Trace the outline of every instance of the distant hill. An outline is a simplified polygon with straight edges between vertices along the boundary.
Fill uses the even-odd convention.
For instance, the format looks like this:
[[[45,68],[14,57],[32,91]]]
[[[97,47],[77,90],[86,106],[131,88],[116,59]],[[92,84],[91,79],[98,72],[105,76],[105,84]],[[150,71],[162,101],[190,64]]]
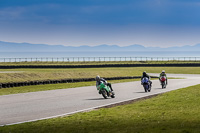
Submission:
[[[106,45],[106,44],[95,46],[89,46],[85,45],[77,47],[71,46],[55,45],[39,44],[21,43],[6,42],[0,41],[0,52],[56,52],[75,51],[200,51],[200,44],[197,44],[193,46],[185,45],[187,46],[177,47],[162,48],[158,47],[145,47],[141,45],[136,44],[122,47],[117,45]]]

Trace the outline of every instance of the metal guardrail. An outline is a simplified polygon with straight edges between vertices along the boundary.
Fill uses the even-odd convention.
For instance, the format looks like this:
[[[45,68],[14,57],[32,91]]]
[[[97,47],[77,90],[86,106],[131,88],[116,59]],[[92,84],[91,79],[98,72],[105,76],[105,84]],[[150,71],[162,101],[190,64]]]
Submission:
[[[57,57],[59,58],[53,57],[43,57],[39,58],[0,58],[0,62],[7,62],[5,63],[12,62],[98,62],[115,61],[185,61],[183,62],[192,61],[200,61],[200,57]]]

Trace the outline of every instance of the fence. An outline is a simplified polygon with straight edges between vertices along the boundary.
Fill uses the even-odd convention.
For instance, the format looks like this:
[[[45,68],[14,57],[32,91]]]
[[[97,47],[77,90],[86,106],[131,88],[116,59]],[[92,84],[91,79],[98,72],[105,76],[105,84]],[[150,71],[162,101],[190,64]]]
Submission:
[[[39,58],[0,58],[0,62],[98,62],[115,61],[200,61],[200,57],[57,57],[59,58],[51,57],[43,57]]]

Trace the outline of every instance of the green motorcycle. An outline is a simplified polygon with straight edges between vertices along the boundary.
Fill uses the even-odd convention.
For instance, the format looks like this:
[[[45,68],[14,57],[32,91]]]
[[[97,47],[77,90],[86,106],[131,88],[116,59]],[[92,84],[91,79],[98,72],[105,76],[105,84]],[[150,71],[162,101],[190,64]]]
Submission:
[[[106,100],[108,97],[115,98],[115,96],[114,92],[111,91],[110,87],[106,85],[103,83],[101,83],[98,87],[97,85],[97,90],[99,90],[99,94],[103,94],[102,95]]]

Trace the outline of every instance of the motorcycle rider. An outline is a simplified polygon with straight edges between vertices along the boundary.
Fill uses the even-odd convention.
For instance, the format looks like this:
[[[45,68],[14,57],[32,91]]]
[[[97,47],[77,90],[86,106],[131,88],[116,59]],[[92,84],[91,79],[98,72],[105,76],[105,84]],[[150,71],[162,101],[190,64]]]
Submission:
[[[166,85],[167,83],[167,76],[164,69],[163,71],[162,69],[162,73],[161,71],[159,78],[160,84],[161,82],[160,78],[163,76],[166,77]]]
[[[142,81],[143,78],[146,77],[149,79],[150,86],[152,86],[152,81],[150,81],[150,77],[146,72],[145,70],[142,75],[141,80]],[[142,84],[143,83],[141,83],[141,84]]]
[[[105,85],[106,85],[110,87],[111,91],[113,91],[111,84],[112,83],[108,83],[105,79],[99,77],[101,76],[97,75],[96,78],[96,87],[100,85],[102,81]]]

